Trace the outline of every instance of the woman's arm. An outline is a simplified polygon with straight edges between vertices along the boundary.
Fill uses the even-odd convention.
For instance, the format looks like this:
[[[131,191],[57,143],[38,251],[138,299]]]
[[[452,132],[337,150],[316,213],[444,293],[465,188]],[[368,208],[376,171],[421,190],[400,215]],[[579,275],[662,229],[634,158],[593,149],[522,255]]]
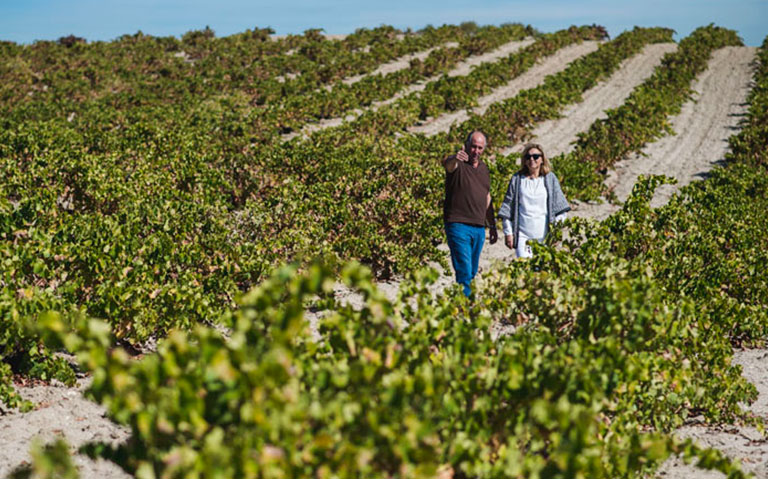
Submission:
[[[514,240],[513,233],[514,235],[513,229],[512,220],[505,218],[502,221],[505,245],[510,249],[514,249]]]
[[[571,208],[562,190],[557,176],[553,174],[553,192],[554,196],[553,213],[555,216],[555,221],[560,221],[566,218],[564,214],[571,210]]]
[[[498,213],[498,217],[502,219],[511,219],[513,216],[513,208],[515,200],[515,177],[513,176],[509,183],[508,187],[501,205]]]
[[[512,222],[510,219],[504,218],[502,221],[503,232],[505,236],[511,236],[513,233],[513,227]]]

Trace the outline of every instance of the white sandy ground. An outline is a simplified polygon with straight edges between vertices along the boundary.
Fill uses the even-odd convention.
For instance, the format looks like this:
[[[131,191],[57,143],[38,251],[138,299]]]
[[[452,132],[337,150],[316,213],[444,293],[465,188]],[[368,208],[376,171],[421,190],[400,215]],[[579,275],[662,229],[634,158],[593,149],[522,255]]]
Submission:
[[[375,71],[347,77],[341,80],[342,84],[351,85],[360,81],[370,75],[384,75],[398,71],[409,67],[411,61],[415,59],[422,60],[429,56],[432,51],[441,48],[452,48],[459,45],[455,42],[449,42],[442,45],[430,48],[426,50],[406,55],[396,58],[389,62],[381,65]],[[323,87],[326,91],[331,91],[335,85],[330,84]],[[365,52],[369,51],[370,47],[366,46],[363,50]]]
[[[579,44],[572,45],[559,49],[552,55],[542,58],[531,68],[521,75],[513,79],[505,85],[495,89],[489,94],[478,99],[478,106],[472,109],[462,110],[441,115],[433,119],[428,120],[422,124],[409,128],[410,133],[421,133],[427,136],[433,136],[439,133],[448,131],[453,124],[459,124],[469,119],[471,113],[482,115],[491,104],[500,102],[513,97],[523,90],[531,88],[541,83],[545,77],[565,69],[573,61],[596,50],[601,42],[595,41],[586,41]]]
[[[458,46],[458,43],[454,42],[450,42],[443,45],[433,47],[423,51],[403,56],[392,61],[382,65],[375,70],[367,74],[358,75],[346,78],[342,80],[344,84],[351,85],[360,81],[368,75],[386,75],[409,67],[412,60],[418,60],[422,61],[430,55],[435,50],[442,48],[452,48]]]
[[[634,88],[650,77],[664,55],[676,51],[677,43],[647,44],[641,52],[623,61],[615,72],[609,77],[584,93],[582,102],[571,105],[562,112],[561,118],[545,121],[537,125],[531,133],[533,141],[541,144],[550,158],[571,150],[578,134],[587,129],[595,121],[606,117],[605,111],[621,106]],[[523,142],[501,150],[497,154],[508,155],[514,152],[522,152]]]
[[[429,55],[432,51],[441,47],[433,47],[421,52],[412,53],[396,59],[382,65],[375,71],[363,74],[347,77],[341,80],[344,83],[349,85],[357,82],[369,75],[374,74],[384,74],[402,69],[407,68],[411,59],[422,59]],[[276,76],[275,79],[282,83],[288,80],[298,77],[299,73],[287,73],[289,74]],[[370,45],[365,46],[357,51],[367,54],[370,50]],[[284,55],[291,55],[296,53],[295,48],[286,52]],[[449,42],[442,46],[455,46],[459,44],[454,42]],[[332,89],[333,85],[327,85],[322,87],[329,91]],[[339,39],[343,39],[346,35],[338,35]],[[402,39],[402,35],[398,35],[399,39]],[[328,38],[333,40],[335,38]]]
[[[443,74],[438,74],[405,87],[395,95],[385,100],[374,102],[367,108],[356,109],[352,110],[342,117],[324,119],[308,124],[298,132],[293,132],[283,135],[282,140],[287,141],[299,135],[306,137],[313,132],[340,125],[344,123],[353,121],[367,111],[375,111],[384,106],[392,103],[410,94],[424,90],[428,83],[437,81]],[[520,41],[510,42],[486,54],[471,56],[464,61],[459,63],[456,67],[445,74],[449,76],[458,76],[468,74],[473,66],[488,62],[494,62],[511,54],[535,42],[531,38]],[[447,44],[442,47],[451,47],[457,44]],[[391,68],[385,74],[398,70]],[[409,67],[407,63],[399,69]]]
[[[346,38],[347,34],[333,35],[327,35],[323,34],[327,40],[331,40],[340,41]],[[286,38],[289,35],[276,35],[274,34],[269,36],[270,40],[274,41]],[[296,53],[298,49],[292,49],[286,51],[283,55],[292,55]]]
[[[127,440],[129,436],[129,429],[117,425],[106,417],[104,408],[99,405],[84,398],[82,392],[90,382],[89,378],[78,379],[78,387],[71,388],[60,385],[21,387],[17,389],[24,398],[34,402],[37,406],[35,410],[27,413],[12,413],[0,417],[0,477],[5,477],[14,469],[29,460],[29,450],[34,438],[38,438],[44,443],[52,442],[58,437],[62,437],[73,447],[78,447],[88,442],[97,441],[118,444]],[[78,454],[74,456],[74,462],[80,470],[81,478],[101,479],[105,478],[118,479],[132,477],[115,464],[105,460],[94,461],[86,456]]]
[[[674,177],[678,180],[678,185],[665,185],[658,189],[651,205],[659,206],[665,203],[678,189],[694,180],[704,178],[709,170],[724,160],[728,145],[727,141],[738,129],[739,122],[745,112],[746,97],[751,86],[752,64],[757,50],[751,47],[727,47],[714,52],[708,68],[694,83],[694,100],[684,104],[679,115],[672,118],[670,125],[676,134],[664,137],[646,146],[642,152],[617,163],[614,169],[610,170],[605,181],[621,201],[625,201],[640,174],[661,174]],[[618,206],[605,202],[598,205],[579,204],[575,210],[575,215],[602,220],[618,209]]]
[[[321,33],[327,40],[331,40],[340,41],[346,38],[348,34],[327,34]],[[269,36],[270,40],[278,40],[283,39],[288,37],[290,35],[284,34],[273,34]]]
[[[733,134],[743,113],[751,76],[750,64],[755,54],[755,48],[726,48],[715,53],[708,69],[695,84],[697,102],[688,102],[680,114],[671,121],[677,134],[648,145],[643,154],[624,161],[608,179],[621,199],[625,198],[640,173],[661,173],[677,176],[681,183],[659,194],[655,201],[661,204],[680,186],[700,177],[722,159],[727,149],[726,139]],[[85,399],[81,393],[89,380],[80,378],[79,387],[48,386],[20,387],[18,392],[38,405],[36,410],[25,414],[12,412],[0,417],[0,478],[30,459],[28,453],[33,437],[48,441],[62,435],[74,448],[90,441],[106,441],[114,444],[127,439],[129,431],[106,418],[103,408]],[[542,125],[534,131],[538,141],[543,143],[550,153],[565,151],[579,129],[585,129],[608,108],[616,106],[640,80],[631,75],[647,76],[661,53],[672,46],[651,46],[635,58],[631,59],[608,80],[586,93],[584,104],[576,105],[565,112],[566,117]],[[747,470],[756,474],[757,479],[768,478],[768,442],[754,429],[738,426],[708,427],[693,422],[676,432],[680,437],[694,437],[704,445],[715,447],[731,457],[740,459]],[[744,376],[758,388],[759,398],[749,409],[762,417],[768,417],[768,349],[735,351],[734,362],[742,366]],[[121,478],[129,476],[117,466],[107,461],[93,461],[81,455],[74,456],[83,478]],[[673,459],[663,465],[657,476],[667,479],[689,479],[722,477],[719,473],[710,473],[683,464],[681,460]],[[479,283],[482,288],[482,271],[492,267],[494,262],[510,260],[513,256],[500,241],[494,246],[486,244],[483,253]],[[576,215],[602,219],[617,207],[609,205],[576,204]],[[453,284],[452,276],[443,274],[434,288],[435,293]],[[359,297],[339,287],[338,298],[360,305]],[[380,284],[381,289],[390,297],[396,296],[398,282]],[[442,244],[441,249],[447,254],[447,248]]]
[[[689,424],[679,429],[675,434],[682,438],[693,438],[701,445],[718,449],[728,457],[738,459],[746,472],[754,474],[755,479],[768,479],[768,439],[753,427],[738,426],[729,426],[711,427],[698,424]],[[734,352],[734,363],[743,367],[742,375],[757,387],[759,395],[758,400],[747,409],[764,419],[768,419],[768,349],[754,349]],[[680,458],[672,458],[664,463],[657,473],[657,478],[670,479],[717,479],[727,477],[720,472],[706,471],[684,463]]]

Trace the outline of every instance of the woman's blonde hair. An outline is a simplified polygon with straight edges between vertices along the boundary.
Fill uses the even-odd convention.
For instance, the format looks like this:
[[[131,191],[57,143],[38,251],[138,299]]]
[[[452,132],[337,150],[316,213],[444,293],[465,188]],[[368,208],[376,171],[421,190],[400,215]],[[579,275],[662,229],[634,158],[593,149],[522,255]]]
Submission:
[[[542,161],[539,172],[539,176],[544,176],[552,171],[552,167],[541,145],[536,143],[528,143],[524,145],[524,148],[521,154],[521,166],[520,173],[524,175],[528,175],[529,173],[525,157],[531,149],[537,149],[541,152],[542,156]]]

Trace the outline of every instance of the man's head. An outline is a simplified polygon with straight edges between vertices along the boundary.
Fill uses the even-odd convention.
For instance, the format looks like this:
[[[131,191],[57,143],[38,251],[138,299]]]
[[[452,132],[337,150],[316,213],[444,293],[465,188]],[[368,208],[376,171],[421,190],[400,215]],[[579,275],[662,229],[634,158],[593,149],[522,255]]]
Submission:
[[[469,158],[470,162],[476,162],[479,158],[485,149],[487,140],[485,134],[478,130],[476,130],[469,133],[466,140],[464,148]]]

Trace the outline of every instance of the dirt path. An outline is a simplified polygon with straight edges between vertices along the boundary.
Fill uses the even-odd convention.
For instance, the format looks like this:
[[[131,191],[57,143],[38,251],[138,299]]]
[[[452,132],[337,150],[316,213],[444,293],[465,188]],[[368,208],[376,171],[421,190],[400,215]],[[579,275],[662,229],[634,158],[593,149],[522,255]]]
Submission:
[[[756,428],[740,426],[729,426],[713,427],[691,424],[679,429],[676,434],[682,438],[692,438],[702,445],[718,449],[729,457],[739,459],[745,471],[754,474],[755,479],[768,479],[768,441]],[[742,366],[744,377],[757,387],[759,396],[756,402],[747,409],[764,419],[768,419],[768,349],[754,349],[756,350],[734,351],[734,363]],[[658,471],[657,477],[667,479],[706,479],[725,478],[725,474],[701,470],[692,465],[687,465],[677,457],[667,461]]]
[[[422,60],[426,58],[434,51],[441,48],[453,48],[459,45],[457,42],[449,42],[444,44],[433,47],[423,51],[408,54],[381,65],[375,70],[370,72],[343,78],[340,82],[346,85],[351,85],[360,81],[369,76],[378,75],[386,75],[409,67],[411,61],[415,59]],[[329,84],[322,87],[327,91],[333,91],[334,84]],[[366,46],[366,50],[371,47]]]
[[[88,442],[96,441],[117,444],[128,439],[129,430],[116,424],[106,417],[104,408],[84,397],[82,393],[89,383],[91,379],[80,379],[76,388],[53,385],[17,388],[22,397],[35,403],[36,409],[27,413],[12,413],[0,417],[0,477],[5,478],[9,473],[29,459],[29,450],[34,438],[39,438],[46,444],[62,436],[72,447],[78,447]],[[131,477],[115,464],[105,460],[94,461],[83,455],[76,454],[73,460],[80,470],[81,479],[119,479]]]
[[[358,82],[367,76],[372,75],[386,75],[409,67],[411,61],[415,59],[422,60],[426,58],[435,50],[442,48],[450,48],[457,47],[458,43],[454,42],[450,42],[445,44],[430,48],[426,50],[403,56],[380,66],[375,70],[369,73],[354,76],[343,79],[342,82],[347,85],[351,85]]]
[[[633,89],[651,76],[665,54],[676,51],[678,45],[674,43],[649,44],[638,54],[626,59],[610,77],[584,93],[582,102],[572,105],[562,112],[562,118],[542,122],[532,132],[533,140],[543,145],[549,158],[570,151],[573,143],[577,140],[577,134],[587,129],[595,121],[606,117],[605,111],[622,105]],[[523,143],[500,150],[500,154],[505,155],[522,151]]]
[[[411,61],[415,59],[422,60],[429,56],[435,50],[442,48],[452,48],[460,45],[455,42],[447,42],[447,43],[409,54],[403,56],[392,60],[379,66],[376,70],[366,73],[351,76],[341,79],[342,84],[351,85],[360,81],[368,76],[380,74],[384,75],[398,71],[409,67]],[[292,79],[298,77],[298,73],[292,73],[287,75],[282,75],[275,78],[282,83],[287,79]],[[324,90],[331,91],[335,84],[329,84],[322,87]],[[371,49],[368,45],[360,51],[367,53]]]
[[[388,99],[372,103],[370,107],[353,110],[343,117],[324,119],[307,125],[299,132],[293,132],[282,136],[283,141],[287,141],[297,136],[301,135],[305,137],[316,131],[341,125],[343,123],[353,121],[367,110],[375,111],[384,106],[392,103],[410,94],[424,90],[426,85],[439,79],[443,75],[439,74],[405,87],[395,95]],[[534,42],[533,38],[524,40],[510,42],[492,51],[482,55],[472,56],[461,62],[453,69],[446,73],[447,76],[458,76],[468,74],[474,66],[488,62],[494,62],[515,52]]]
[[[752,72],[750,64],[755,57],[756,49],[751,47],[727,47],[714,52],[708,68],[694,84],[694,101],[684,104],[680,114],[671,120],[671,125],[676,134],[664,137],[646,146],[641,153],[619,162],[607,175],[606,183],[615,193],[620,201],[626,200],[640,174],[663,174],[677,178],[678,185],[664,185],[657,191],[652,203],[654,207],[664,204],[681,187],[696,179],[702,179],[716,164],[724,159],[728,146],[727,140],[738,128],[739,121],[745,110],[744,104],[749,90]],[[574,215],[602,220],[618,209],[616,205],[605,203],[597,205],[581,204],[576,206]]]
[[[537,64],[521,75],[493,91],[489,94],[478,99],[478,104],[476,108],[448,113],[427,121],[423,124],[411,127],[407,130],[412,133],[419,133],[429,136],[448,131],[453,124],[465,122],[469,118],[470,113],[483,114],[491,104],[503,101],[513,97],[523,90],[531,88],[541,83],[546,76],[564,70],[573,61],[596,50],[601,42],[595,41],[586,41],[579,44],[573,45],[559,49],[554,54],[540,60]]]

